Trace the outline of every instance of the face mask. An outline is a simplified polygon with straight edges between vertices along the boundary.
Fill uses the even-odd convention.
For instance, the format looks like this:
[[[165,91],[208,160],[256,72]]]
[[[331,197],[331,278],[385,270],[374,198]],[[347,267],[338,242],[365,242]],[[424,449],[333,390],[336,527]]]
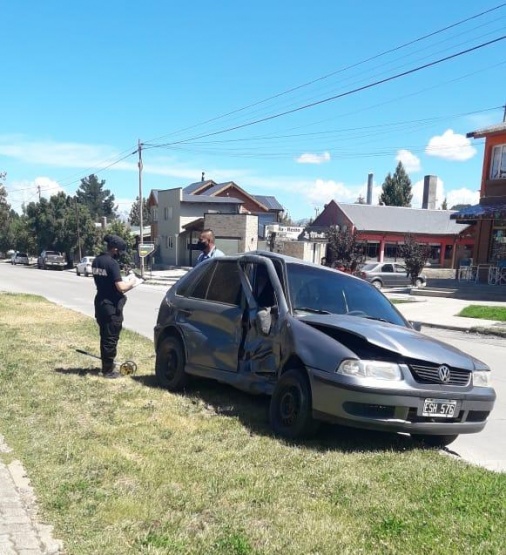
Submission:
[[[196,246],[198,250],[203,251],[206,249],[208,245],[207,243],[208,242],[198,241]]]

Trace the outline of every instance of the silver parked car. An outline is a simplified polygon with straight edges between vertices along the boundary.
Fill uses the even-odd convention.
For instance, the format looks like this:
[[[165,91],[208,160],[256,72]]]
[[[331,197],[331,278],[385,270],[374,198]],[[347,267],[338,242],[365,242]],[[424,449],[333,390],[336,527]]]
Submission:
[[[191,375],[210,378],[245,391],[270,395],[270,424],[275,433],[288,438],[308,436],[315,432],[318,421],[324,420],[355,427],[394,432],[406,432],[430,445],[445,446],[462,433],[475,433],[483,429],[494,405],[496,394],[491,384],[489,367],[468,354],[416,331],[380,291],[359,278],[324,267],[274,253],[256,252],[212,259],[200,264],[179,280],[167,293],[161,304],[154,335],[156,355],[156,374],[160,384],[172,391],[185,389]]]
[[[14,265],[29,265],[30,263],[29,257],[27,253],[23,252],[19,252],[17,251],[12,255],[11,260],[11,264]]]
[[[407,269],[405,265],[393,262],[376,262],[364,264],[356,273],[360,278],[364,279],[373,284],[376,288],[380,289],[383,287],[400,287],[412,285],[411,279],[407,273]],[[422,287],[426,285],[426,275],[420,274],[416,279],[414,283],[414,287]]]
[[[77,276],[83,275],[86,277],[92,274],[92,263],[95,258],[94,256],[84,256],[76,266],[76,272]]]

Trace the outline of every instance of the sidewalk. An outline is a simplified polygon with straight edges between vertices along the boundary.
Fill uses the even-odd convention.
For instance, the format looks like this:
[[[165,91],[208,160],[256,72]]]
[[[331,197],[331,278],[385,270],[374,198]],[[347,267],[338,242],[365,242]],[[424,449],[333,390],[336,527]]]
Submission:
[[[41,524],[37,516],[37,510],[35,496],[21,463],[15,460],[6,465],[2,460],[2,454],[10,453],[10,448],[6,445],[2,436],[0,434],[0,555],[57,555],[63,553],[62,543],[52,538],[52,526]]]
[[[449,329],[467,332],[474,332],[506,336],[506,322],[462,317],[458,316],[459,312],[467,306],[476,305],[506,307],[506,303],[498,301],[483,301],[436,297],[419,295],[415,296],[404,294],[386,292],[386,296],[391,300],[406,301],[395,304],[396,308],[410,321],[422,323],[422,332],[424,327],[429,327]]]

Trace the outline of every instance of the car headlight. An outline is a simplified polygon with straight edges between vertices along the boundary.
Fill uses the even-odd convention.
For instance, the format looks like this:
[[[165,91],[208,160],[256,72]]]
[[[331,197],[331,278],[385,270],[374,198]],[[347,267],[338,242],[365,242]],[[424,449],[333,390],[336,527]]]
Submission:
[[[482,370],[472,372],[473,382],[473,386],[478,387],[491,387],[491,372],[487,370],[488,371]]]
[[[402,380],[402,373],[399,364],[381,361],[355,360],[348,359],[343,361],[336,370],[337,373],[348,376],[364,378],[370,378],[383,380],[396,381]]]

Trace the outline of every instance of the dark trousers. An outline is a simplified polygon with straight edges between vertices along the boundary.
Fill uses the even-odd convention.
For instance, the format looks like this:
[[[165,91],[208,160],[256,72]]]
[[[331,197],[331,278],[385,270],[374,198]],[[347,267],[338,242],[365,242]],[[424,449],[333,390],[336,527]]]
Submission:
[[[113,371],[114,367],[114,362],[117,352],[117,346],[122,328],[123,318],[123,309],[126,299],[122,299],[117,305],[107,300],[95,301],[95,315],[100,331],[100,354],[102,362],[102,371],[105,373]]]

